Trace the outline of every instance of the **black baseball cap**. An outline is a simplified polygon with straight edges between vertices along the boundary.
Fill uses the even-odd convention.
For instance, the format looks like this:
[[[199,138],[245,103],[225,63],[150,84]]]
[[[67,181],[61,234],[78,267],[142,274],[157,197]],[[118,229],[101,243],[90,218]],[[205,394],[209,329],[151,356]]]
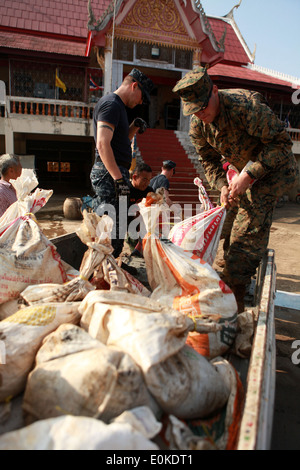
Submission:
[[[176,165],[177,164],[173,161],[169,160],[165,160],[165,162],[164,160],[162,164],[164,168],[165,167],[168,167],[170,169],[175,169]]]
[[[129,74],[135,81],[139,83],[143,98],[143,104],[150,104],[150,94],[154,86],[152,80],[147,77],[144,73],[139,70],[135,68],[134,67]]]

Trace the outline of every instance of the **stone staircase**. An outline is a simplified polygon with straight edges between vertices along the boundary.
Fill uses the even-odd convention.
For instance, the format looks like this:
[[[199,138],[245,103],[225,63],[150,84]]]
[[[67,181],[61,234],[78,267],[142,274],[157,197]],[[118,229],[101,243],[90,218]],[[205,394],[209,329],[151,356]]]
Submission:
[[[141,135],[137,134],[137,158],[151,166],[154,176],[161,172],[162,162],[169,159],[176,162],[176,170],[175,174],[170,181],[170,197],[173,201],[182,205],[187,204],[193,204],[193,206],[199,205],[198,189],[194,182],[194,177],[199,177],[202,179],[207,192],[213,203],[217,203],[217,192],[210,189],[204,174],[203,168],[199,162],[197,155],[187,133],[178,131],[158,129],[148,129],[145,133]]]

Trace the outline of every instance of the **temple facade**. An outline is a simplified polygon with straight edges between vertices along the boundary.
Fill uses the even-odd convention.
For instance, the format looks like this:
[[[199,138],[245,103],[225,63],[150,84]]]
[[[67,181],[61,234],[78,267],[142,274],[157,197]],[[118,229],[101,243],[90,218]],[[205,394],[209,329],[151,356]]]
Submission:
[[[288,127],[294,142],[294,152],[300,158],[300,108],[291,98],[300,86],[300,82],[290,77],[280,77],[255,68],[255,51],[250,51],[235,21],[234,12],[236,8],[242,8],[242,0],[224,17],[207,16],[199,0],[66,0],[62,2],[46,0],[31,0],[27,2],[15,0],[13,8],[6,4],[0,5],[0,153],[16,153],[23,156],[24,164],[35,166],[40,181],[45,187],[64,184],[89,186],[89,174],[94,158],[94,145],[92,119],[94,105],[102,95],[115,90],[133,67],[138,68],[152,79],[154,86],[149,106],[139,106],[129,118],[139,115],[144,118],[152,129],[187,133],[189,119],[183,117],[180,102],[172,91],[174,84],[189,71],[200,65],[205,66],[213,81],[221,88],[245,88],[258,90],[266,96],[272,108],[282,120],[288,119]]]

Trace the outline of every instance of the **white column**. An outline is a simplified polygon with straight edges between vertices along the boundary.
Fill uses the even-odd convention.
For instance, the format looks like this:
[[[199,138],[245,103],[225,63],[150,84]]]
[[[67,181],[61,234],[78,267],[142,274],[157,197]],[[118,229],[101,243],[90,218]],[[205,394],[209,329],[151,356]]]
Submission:
[[[14,134],[12,126],[10,119],[6,117],[5,120],[5,152],[8,153],[14,153]]]
[[[112,90],[112,38],[109,34],[106,37],[106,44],[104,52],[105,63],[104,65],[105,69],[104,78],[104,95],[111,92]]]

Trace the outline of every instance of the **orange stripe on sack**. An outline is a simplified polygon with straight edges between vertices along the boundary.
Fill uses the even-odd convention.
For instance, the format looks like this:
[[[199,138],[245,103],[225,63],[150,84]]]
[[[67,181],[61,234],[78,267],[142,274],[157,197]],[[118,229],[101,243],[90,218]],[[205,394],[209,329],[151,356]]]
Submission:
[[[188,338],[187,336],[186,344],[191,347],[197,352],[202,355],[206,357],[210,357],[210,352],[209,335],[204,333],[189,333]]]

